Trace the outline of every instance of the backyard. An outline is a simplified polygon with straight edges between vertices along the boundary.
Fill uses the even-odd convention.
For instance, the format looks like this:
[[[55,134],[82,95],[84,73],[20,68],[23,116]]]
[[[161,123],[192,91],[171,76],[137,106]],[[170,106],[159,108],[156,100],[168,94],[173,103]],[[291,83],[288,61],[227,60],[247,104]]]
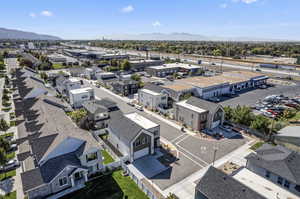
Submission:
[[[148,197],[142,192],[131,178],[127,176],[123,176],[121,170],[112,173],[112,174],[104,176],[95,180],[88,182],[86,187],[76,192],[69,194],[61,199],[74,199],[72,198],[81,199],[94,199],[98,198],[105,199],[120,199],[124,198],[133,199],[148,199]]]

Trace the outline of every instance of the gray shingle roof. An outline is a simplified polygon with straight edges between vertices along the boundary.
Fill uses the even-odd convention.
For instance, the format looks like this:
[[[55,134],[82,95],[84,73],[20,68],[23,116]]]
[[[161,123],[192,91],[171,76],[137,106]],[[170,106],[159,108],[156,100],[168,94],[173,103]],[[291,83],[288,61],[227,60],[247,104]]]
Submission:
[[[202,109],[207,110],[211,113],[212,113],[216,112],[219,107],[220,109],[220,105],[218,104],[213,103],[196,97],[194,97],[193,96],[189,98],[186,103]]]
[[[209,199],[226,199],[224,198],[233,199],[266,199],[266,198],[244,185],[232,177],[213,167],[210,167],[203,177],[200,180],[196,187],[196,191],[199,191]]]
[[[121,111],[115,111],[110,114],[111,119],[109,121],[108,125],[109,127],[115,135],[116,136],[127,146],[130,146],[130,143],[132,140],[143,128],[128,118],[125,117]]]
[[[93,100],[91,101],[87,101],[82,104],[84,109],[90,113],[93,114],[105,112],[109,111],[108,110],[108,109],[102,105],[101,105],[98,103],[96,102],[99,100]]]
[[[36,187],[40,186],[44,184],[44,181],[42,177],[41,172],[39,168],[38,168],[31,170],[21,173],[21,178],[23,186],[23,191],[25,192]],[[24,183],[25,182],[27,183]]]
[[[253,164],[259,167],[263,168],[284,178],[290,181],[299,185],[300,183],[300,154],[294,151],[292,151],[282,146],[272,146],[268,144],[264,144],[263,146],[259,148],[256,152],[256,154],[252,153],[247,156],[246,159]]]
[[[162,87],[151,83],[146,83],[148,84],[145,84],[143,88],[146,89],[150,90],[157,93],[161,93],[162,90],[166,90],[166,89]]]

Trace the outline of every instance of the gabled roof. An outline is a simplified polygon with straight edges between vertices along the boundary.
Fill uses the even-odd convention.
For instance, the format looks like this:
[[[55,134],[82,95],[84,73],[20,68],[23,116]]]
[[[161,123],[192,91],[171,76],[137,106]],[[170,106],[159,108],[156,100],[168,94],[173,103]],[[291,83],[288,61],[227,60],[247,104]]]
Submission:
[[[129,118],[125,117],[121,111],[115,111],[110,114],[110,119],[108,125],[114,135],[118,137],[126,146],[130,146],[131,141],[133,140],[143,128]]]
[[[300,185],[300,155],[298,152],[292,151],[282,146],[276,145],[278,146],[273,146],[268,144],[264,144],[264,145],[257,150],[256,149],[256,154],[254,153],[249,154],[246,158],[248,161],[257,166],[265,169],[292,182],[296,184]]]
[[[267,199],[253,190],[244,185],[232,177],[213,167],[210,167],[203,177],[201,178],[196,187],[196,191],[200,191],[203,195],[209,199],[222,199],[226,198],[231,199]]]
[[[22,182],[26,182],[27,183],[22,183],[23,185],[23,191],[25,192],[36,187],[40,186],[44,184],[44,182],[43,178],[41,174],[40,168],[35,168],[35,169],[24,172],[20,174]]]
[[[207,110],[211,113],[213,113],[217,111],[221,106],[218,104],[207,101],[196,97],[191,96],[193,97],[190,97],[186,102],[186,103],[191,105],[202,109]]]

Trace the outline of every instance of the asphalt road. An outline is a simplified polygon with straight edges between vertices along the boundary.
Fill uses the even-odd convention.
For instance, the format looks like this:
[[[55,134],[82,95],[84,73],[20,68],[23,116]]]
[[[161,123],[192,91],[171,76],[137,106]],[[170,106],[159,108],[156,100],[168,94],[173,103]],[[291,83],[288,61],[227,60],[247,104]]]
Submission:
[[[212,163],[212,159],[215,151],[211,149],[211,145],[217,147],[220,152],[217,154],[216,159],[218,159],[231,152],[246,142],[245,139],[224,140],[214,141],[203,140],[197,137],[186,134],[182,132],[178,129],[168,124],[145,112],[136,110],[135,108],[130,106],[126,103],[117,97],[108,92],[102,88],[97,88],[92,85],[88,85],[94,88],[94,90],[96,97],[101,98],[107,97],[115,101],[118,105],[122,112],[126,113],[137,112],[143,116],[156,123],[160,125],[160,132],[162,137],[172,143],[177,147],[178,151],[178,156],[179,160],[174,163],[170,169],[152,178],[152,182],[159,186],[163,190],[177,183],[192,174],[198,171],[204,167]]]

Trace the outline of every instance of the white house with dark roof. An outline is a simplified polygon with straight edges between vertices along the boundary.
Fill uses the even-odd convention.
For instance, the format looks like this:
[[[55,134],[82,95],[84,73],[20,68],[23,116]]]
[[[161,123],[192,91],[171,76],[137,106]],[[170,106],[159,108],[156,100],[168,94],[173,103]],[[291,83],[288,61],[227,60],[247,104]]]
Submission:
[[[84,102],[92,100],[96,99],[95,98],[94,89],[90,87],[83,87],[85,88],[81,88],[70,90],[69,93],[69,97],[70,105],[74,108],[81,108]]]
[[[278,146],[273,146],[268,144],[264,144],[263,146],[256,150],[256,152],[250,154],[246,157],[247,161],[246,168],[255,173],[288,190],[296,195],[300,196],[300,155],[298,152],[292,151],[282,146],[276,145]]]
[[[153,154],[155,148],[160,146],[160,126],[144,117],[136,113],[125,114],[125,116],[122,112],[118,111],[110,114],[110,119],[108,125],[108,132],[109,130],[108,140],[111,144],[125,156],[128,156],[131,162],[142,157]]]

